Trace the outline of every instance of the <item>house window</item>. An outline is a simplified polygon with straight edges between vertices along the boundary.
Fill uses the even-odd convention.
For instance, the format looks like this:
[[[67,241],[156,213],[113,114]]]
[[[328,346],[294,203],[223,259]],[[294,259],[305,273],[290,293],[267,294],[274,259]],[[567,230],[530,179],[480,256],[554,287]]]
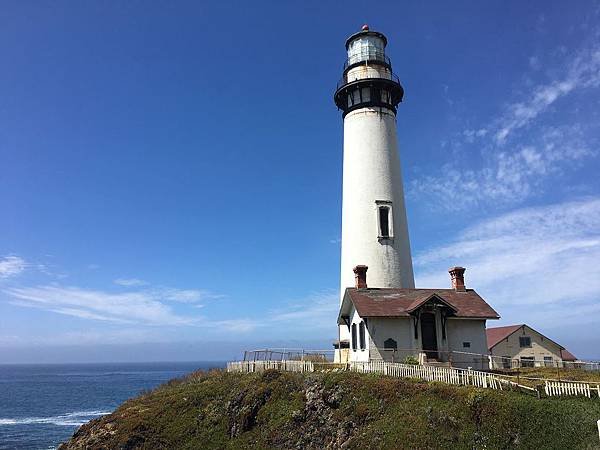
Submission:
[[[519,339],[519,344],[521,348],[530,347],[531,347],[531,338],[528,336],[520,336]]]
[[[354,322],[352,325],[352,347],[353,351],[356,351],[357,349],[357,336],[356,325]]]
[[[393,350],[397,350],[397,343],[394,339],[390,338],[388,338],[388,339],[384,341],[384,349]]]
[[[463,342],[463,348],[469,348],[471,347],[471,343],[469,342]]]
[[[521,367],[535,367],[535,362],[534,357],[520,357]]]
[[[391,202],[385,201],[376,201],[377,207],[378,233],[378,239],[389,239],[393,237],[393,230]]]
[[[364,322],[360,322],[359,329],[360,345],[360,349],[365,351],[366,347],[365,330],[365,326]]]
[[[553,357],[551,356],[544,356],[544,365],[547,367],[552,367],[553,365]]]

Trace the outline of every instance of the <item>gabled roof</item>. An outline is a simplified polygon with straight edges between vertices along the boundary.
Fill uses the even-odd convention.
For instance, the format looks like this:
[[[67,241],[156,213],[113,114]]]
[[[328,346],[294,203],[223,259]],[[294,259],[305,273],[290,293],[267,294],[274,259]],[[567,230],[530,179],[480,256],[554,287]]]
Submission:
[[[452,311],[454,317],[486,319],[498,319],[499,315],[474,290],[458,291],[451,289],[408,289],[386,288],[369,288],[363,289],[347,288],[344,297],[340,310],[340,317],[349,311],[350,303],[354,305],[359,315],[364,318],[371,317],[407,317],[429,301],[433,301],[444,304]]]
[[[564,347],[555,341],[547,337],[538,331],[526,324],[519,324],[517,325],[512,325],[508,326],[487,328],[486,331],[488,347],[488,350],[490,350],[501,341],[505,339],[521,328],[526,327],[540,335],[545,339],[553,343],[558,346],[561,352],[566,352],[571,356],[576,359],[574,356],[564,349]]]
[[[517,324],[519,325],[514,325],[499,327],[487,328],[486,330],[488,349],[492,349],[496,344],[505,339],[525,325],[523,324]]]

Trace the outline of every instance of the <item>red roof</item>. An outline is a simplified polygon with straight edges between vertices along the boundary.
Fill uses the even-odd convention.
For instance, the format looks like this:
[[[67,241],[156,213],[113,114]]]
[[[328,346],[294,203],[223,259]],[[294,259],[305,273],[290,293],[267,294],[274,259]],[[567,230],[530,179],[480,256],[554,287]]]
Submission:
[[[490,350],[497,344],[504,339],[505,339],[519,329],[525,325],[523,323],[518,325],[513,325],[500,327],[488,328],[486,330],[488,349]]]
[[[561,359],[565,361],[576,361],[577,359],[577,357],[567,350],[566,349],[562,349],[561,352]]]
[[[455,317],[490,319],[499,319],[499,314],[479,296],[474,290],[458,291],[451,289],[389,289],[383,288],[379,289],[369,288],[365,289],[347,288],[345,298],[349,297],[361,317],[405,317],[429,301],[435,301],[444,304],[452,310]]]

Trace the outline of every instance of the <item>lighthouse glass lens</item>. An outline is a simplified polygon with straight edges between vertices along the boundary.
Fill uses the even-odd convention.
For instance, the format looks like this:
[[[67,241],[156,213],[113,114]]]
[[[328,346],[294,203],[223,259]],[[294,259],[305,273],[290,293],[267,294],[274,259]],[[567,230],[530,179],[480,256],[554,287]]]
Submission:
[[[348,63],[351,64],[369,60],[384,60],[384,47],[383,42],[380,38],[373,36],[365,36],[356,39],[350,44],[348,52]]]

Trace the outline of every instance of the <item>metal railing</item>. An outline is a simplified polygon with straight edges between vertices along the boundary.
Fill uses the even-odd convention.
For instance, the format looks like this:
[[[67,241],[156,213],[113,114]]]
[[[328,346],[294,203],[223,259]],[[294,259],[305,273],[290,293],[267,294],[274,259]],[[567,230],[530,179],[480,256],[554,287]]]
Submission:
[[[382,76],[382,75],[376,72],[365,72],[363,75],[362,73],[360,78],[352,79],[348,82],[348,76],[346,75],[342,76],[338,82],[336,86],[336,91],[340,89],[343,86],[350,83],[367,79],[375,79],[392,81],[400,84],[399,76],[390,71],[386,76]]]
[[[259,349],[244,351],[243,361],[302,361],[325,362],[334,362],[335,350],[312,350],[289,348],[269,348],[267,349]]]
[[[422,354],[426,356],[425,361],[439,365],[444,364],[450,367],[471,367],[475,369],[487,371],[511,371],[524,369],[549,368],[564,370],[577,369],[589,371],[600,371],[600,362],[581,361],[573,362],[556,359],[551,361],[541,359],[525,360],[472,352],[449,350],[442,350],[400,349],[372,347],[368,350],[371,359],[380,359],[388,362],[399,363],[410,361],[419,361]],[[297,348],[267,348],[244,351],[243,361],[295,361],[333,362],[335,358],[335,350],[312,350]],[[347,348],[348,353],[362,350]]]

